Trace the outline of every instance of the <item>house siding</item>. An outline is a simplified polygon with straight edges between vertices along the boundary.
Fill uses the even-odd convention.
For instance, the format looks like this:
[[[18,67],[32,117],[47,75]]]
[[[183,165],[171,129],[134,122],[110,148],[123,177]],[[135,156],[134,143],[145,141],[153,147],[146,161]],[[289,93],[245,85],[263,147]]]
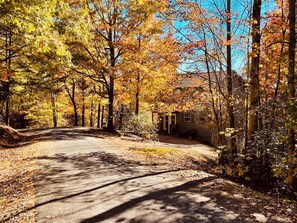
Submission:
[[[202,127],[203,122],[201,119],[201,115],[197,112],[191,112],[191,122],[185,122],[184,119],[184,114],[188,112],[178,112],[180,113],[176,113],[176,119],[177,123],[176,127],[176,131],[179,136],[189,138],[195,139],[201,142],[206,143],[210,145],[216,146],[216,143],[213,136],[210,131]]]

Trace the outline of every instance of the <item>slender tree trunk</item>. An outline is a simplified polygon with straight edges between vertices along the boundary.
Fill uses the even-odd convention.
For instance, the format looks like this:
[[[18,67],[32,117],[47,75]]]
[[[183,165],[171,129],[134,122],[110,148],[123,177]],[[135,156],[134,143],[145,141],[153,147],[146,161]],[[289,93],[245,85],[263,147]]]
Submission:
[[[277,83],[275,89],[274,95],[274,99],[275,101],[278,95],[278,93],[281,77],[281,60],[278,65],[278,72]],[[280,58],[283,58],[284,45],[286,30],[283,26],[282,28],[282,40],[280,54]],[[281,5],[281,11],[282,9],[281,17],[282,21],[285,21],[284,14],[284,0],[282,0]],[[275,105],[273,108],[273,112],[275,107]],[[274,111],[273,114],[274,116]]]
[[[139,89],[140,75],[138,70],[137,79],[136,93],[135,95],[136,99],[135,110],[135,114],[138,115],[139,113],[139,101],[140,87]]]
[[[249,92],[247,87],[245,87],[245,95],[246,93],[245,98],[245,134],[244,138],[245,138],[244,144],[244,148],[242,152],[242,153],[246,153],[245,152],[248,147],[248,125],[249,109]]]
[[[113,113],[114,97],[114,77],[110,77],[110,88],[108,100],[108,119],[107,128],[109,132],[113,132],[114,131],[113,118]]]
[[[242,153],[244,153],[247,151],[248,147],[248,122],[250,109],[249,106],[249,97],[250,97],[248,85],[245,85],[245,95],[246,93],[245,100],[245,145],[243,150]],[[250,51],[250,38],[248,38],[247,49],[247,83],[249,83],[250,79],[250,59],[249,55]],[[252,14],[250,10],[249,14],[249,18],[251,22],[252,20]],[[248,32],[250,33],[251,28],[249,26],[249,30]],[[249,3],[252,4],[252,3],[253,2]],[[251,6],[250,8],[252,8]]]
[[[288,76],[289,104],[289,108],[292,108],[292,105],[296,100],[295,95],[296,94],[295,89],[295,59],[296,37],[296,33],[295,29],[296,25],[296,14],[295,10],[296,4],[296,0],[289,0],[289,53]],[[297,166],[296,162],[297,156],[297,152],[295,146],[296,143],[295,136],[294,124],[291,122],[289,126],[288,147],[288,164],[289,170],[288,179],[289,185],[293,190],[297,191],[297,181],[296,170]],[[296,111],[292,111],[293,109],[289,110],[289,121]]]
[[[227,44],[226,48],[227,54],[227,106],[229,118],[229,128],[235,130],[235,121],[233,103],[233,96],[232,75],[232,66],[231,61],[232,63],[231,46],[231,0],[227,0],[227,12],[226,10],[227,18]],[[237,153],[236,143],[235,134],[233,133],[231,134],[230,145],[230,149],[231,157],[234,158],[234,157]]]
[[[276,114],[276,110],[278,94],[279,89],[281,81],[281,76],[282,70],[281,72],[283,59],[285,57],[284,54],[284,49],[285,43],[284,45],[286,33],[286,28],[282,27],[282,40],[280,52],[280,60],[278,66],[277,78],[277,82],[275,87],[274,94],[273,103],[271,111],[272,116],[269,128],[270,129],[274,128],[275,118]],[[282,9],[281,17],[282,21],[285,21],[284,10],[284,0],[282,0],[281,5],[281,11]]]
[[[219,134],[221,130],[220,127],[220,122],[219,118],[218,109],[216,108],[215,101],[215,97],[214,95],[211,77],[209,65],[208,58],[207,54],[205,53],[206,60],[206,64],[208,77],[208,89],[210,93],[211,97],[211,102],[212,108],[214,115],[214,119],[217,130],[218,144],[219,146],[223,142],[222,138],[223,137]]]
[[[57,113],[56,98],[56,94],[53,92],[51,92],[51,100],[52,110],[53,126],[55,129],[57,126]]]
[[[70,90],[65,82],[65,88],[68,95],[71,100],[73,106],[74,116],[74,126],[78,126],[78,119],[77,108],[75,98],[75,83],[73,79],[72,82],[72,92],[70,92]]]
[[[260,42],[261,38],[260,33],[260,22],[261,6],[262,0],[254,0],[253,7],[252,24],[253,22],[252,29],[252,55],[251,64],[249,88],[250,90],[250,98],[249,105],[250,111],[249,118],[248,137],[248,141],[249,147],[253,140],[253,136],[258,129],[258,114],[257,109],[259,105],[260,99],[260,93],[259,76],[260,54]]]
[[[114,131],[113,118],[114,97],[114,92],[115,70],[116,61],[115,54],[115,47],[113,43],[113,37],[112,33],[113,33],[112,29],[109,29],[109,34],[108,32],[109,39],[109,45],[110,57],[110,61],[111,69],[109,78],[110,82],[109,81],[108,98],[108,119],[107,128],[109,132],[113,132]]]
[[[83,85],[82,94],[82,126],[85,126],[85,90]]]
[[[98,104],[98,108],[97,119],[97,127],[100,128],[102,127],[101,123],[100,119],[101,121],[100,113],[101,115],[101,104]]]
[[[74,126],[78,126],[78,116],[76,103],[73,103],[74,115]]]
[[[90,127],[93,127],[94,123],[93,118],[93,113],[94,105],[92,100],[90,108]]]
[[[123,124],[124,112],[124,105],[121,105],[120,114],[120,122],[119,129],[122,129],[123,128]]]
[[[74,113],[74,126],[78,126],[78,118],[77,107],[75,99],[75,83],[73,80],[72,89],[72,95],[71,100],[73,105]]]
[[[135,98],[136,96],[135,110],[135,114],[138,115],[139,113],[139,103],[140,87],[140,70],[138,69],[137,71],[136,84],[137,82],[136,87],[136,91]],[[138,40],[138,51],[140,54],[141,46],[141,38],[139,35]]]
[[[7,78],[6,93],[6,102],[5,119],[5,124],[8,125],[9,125],[10,107],[10,94],[11,76],[10,77],[11,70],[11,60],[12,54],[11,50],[12,42],[12,34],[11,30],[10,30],[6,32],[6,54],[7,62],[6,60],[7,67],[7,71],[6,69],[7,74]]]
[[[101,120],[101,126],[103,129],[104,118],[104,114],[105,106],[102,106]]]
[[[10,113],[9,115],[10,111],[9,113],[10,107],[10,81],[8,81],[6,87],[6,95],[7,93],[6,97],[5,118],[5,124],[8,125],[9,125],[9,117]]]
[[[211,100],[212,110],[214,114],[214,120],[217,130],[216,128],[217,132],[218,145],[221,145],[223,141],[222,136],[218,133],[221,131],[220,126],[219,113],[215,103],[215,96],[213,90],[213,85],[211,77],[211,73],[209,63],[208,53],[208,49],[206,41],[204,43],[205,50],[204,52],[206,69],[208,76],[208,89],[210,93],[211,96]],[[206,40],[206,35],[203,29],[204,40]]]

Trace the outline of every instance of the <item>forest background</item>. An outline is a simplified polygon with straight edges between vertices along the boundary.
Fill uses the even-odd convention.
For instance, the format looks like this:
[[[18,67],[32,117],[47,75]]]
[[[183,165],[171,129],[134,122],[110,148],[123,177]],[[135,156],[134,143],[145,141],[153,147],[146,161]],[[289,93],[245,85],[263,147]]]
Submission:
[[[252,0],[238,1],[224,0],[194,1],[180,0],[176,1],[110,0],[29,0],[0,0],[0,113],[2,122],[15,128],[73,126],[105,126],[108,131],[124,127],[122,114],[129,112],[130,119],[142,120],[146,123],[150,122],[152,112],[159,113],[183,110],[198,110],[204,113],[207,125],[215,129],[221,149],[220,162],[224,173],[255,185],[263,185],[296,197],[297,183],[296,126],[297,112],[295,70],[296,24],[296,0],[278,0],[272,1]],[[205,78],[208,84],[198,89],[177,90],[180,76],[190,74],[206,73]],[[233,85],[234,74],[240,76],[244,83],[240,87],[241,97],[237,97],[238,86]]]

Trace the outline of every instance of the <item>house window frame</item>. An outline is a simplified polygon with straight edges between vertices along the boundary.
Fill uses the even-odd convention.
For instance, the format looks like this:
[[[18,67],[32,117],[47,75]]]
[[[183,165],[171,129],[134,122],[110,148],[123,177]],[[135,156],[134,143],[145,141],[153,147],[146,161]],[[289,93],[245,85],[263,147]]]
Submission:
[[[189,123],[192,122],[192,113],[188,112],[185,112],[183,115],[183,119],[185,123]]]

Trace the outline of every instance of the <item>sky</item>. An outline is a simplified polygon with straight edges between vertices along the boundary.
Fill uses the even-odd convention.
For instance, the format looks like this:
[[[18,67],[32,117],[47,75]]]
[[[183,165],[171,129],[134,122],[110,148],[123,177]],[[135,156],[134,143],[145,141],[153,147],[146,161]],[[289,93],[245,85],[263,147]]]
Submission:
[[[250,31],[248,27],[245,19],[248,19],[249,11],[251,8],[252,4],[250,0],[231,0],[231,8],[232,22],[234,25],[231,29],[233,39],[238,41],[233,41],[232,46],[232,69],[239,73],[243,73],[246,65],[248,38],[250,38],[249,33]],[[197,36],[201,35],[197,29],[195,32],[196,33],[190,32],[185,28],[189,25],[189,21],[185,20],[183,21],[175,19],[172,25],[173,30],[174,28],[176,38],[185,43],[189,43],[192,39],[197,40]],[[193,0],[201,4],[201,8],[205,9],[208,11],[204,16],[211,16],[213,13],[219,17],[219,11],[225,12],[225,8],[226,0]],[[179,71],[180,73],[196,71],[197,69],[204,70],[203,65],[198,64],[203,64],[202,60],[200,63],[196,60],[199,54],[203,53],[203,51],[196,50],[196,57],[186,59],[179,67]],[[275,5],[273,0],[264,0],[262,3],[262,24],[266,23],[265,22],[265,14],[271,10],[275,9]],[[225,33],[218,33],[218,30],[215,29],[216,35],[224,37]],[[226,28],[224,21],[220,28],[226,30]],[[210,40],[208,42],[209,48],[211,48]],[[209,39],[213,34],[208,33]],[[176,9],[179,10],[178,6]],[[186,12],[183,10],[185,15]]]

